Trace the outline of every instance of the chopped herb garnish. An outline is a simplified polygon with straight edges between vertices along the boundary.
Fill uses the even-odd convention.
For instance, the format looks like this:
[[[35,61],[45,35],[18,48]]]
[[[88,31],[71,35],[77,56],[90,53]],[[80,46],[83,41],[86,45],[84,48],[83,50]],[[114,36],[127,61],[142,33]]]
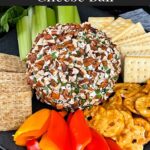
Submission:
[[[79,51],[76,52],[78,57],[79,55],[80,57],[80,52]]]
[[[41,92],[39,96],[42,100],[43,98],[43,94]]]
[[[79,87],[76,87],[74,91],[77,95],[79,92]]]
[[[109,69],[105,72],[108,74],[110,74],[111,70],[112,69]]]
[[[37,58],[37,60],[41,59],[43,55],[39,55]]]
[[[102,41],[102,44],[105,44],[105,41]]]
[[[61,81],[62,80],[58,79],[58,83],[61,83]]]
[[[81,99],[82,106],[86,101],[86,99],[79,98]]]
[[[116,77],[112,78],[116,81],[118,80],[118,76],[114,76]]]
[[[85,85],[82,85],[83,90],[84,89],[87,89],[88,87],[88,86],[84,84]]]
[[[106,89],[102,89],[102,92],[105,93],[109,90]]]
[[[52,59],[56,59],[57,57],[56,52],[53,52],[52,55]]]
[[[46,85],[43,89],[45,90],[48,95],[48,93],[49,89]]]
[[[57,36],[54,35],[53,38],[55,41],[57,38]]]
[[[68,83],[63,83],[61,82],[62,87],[63,86],[66,86],[67,84]]]
[[[51,89],[51,85],[50,84],[46,86],[49,87],[47,88]]]
[[[46,73],[47,72],[49,71],[49,67],[47,65],[45,68]]]
[[[85,70],[88,71],[90,69],[87,67],[85,67]]]
[[[87,43],[88,44],[91,42],[89,38],[86,38],[85,40]]]
[[[97,98],[101,98],[102,96],[101,97],[101,93],[100,89],[96,89],[98,90],[95,90],[96,96]]]
[[[37,81],[37,79],[35,78],[33,80],[35,84]]]
[[[106,66],[104,66],[104,69],[107,70],[109,68]]]
[[[94,105],[89,105],[88,107],[90,110],[93,106]]]

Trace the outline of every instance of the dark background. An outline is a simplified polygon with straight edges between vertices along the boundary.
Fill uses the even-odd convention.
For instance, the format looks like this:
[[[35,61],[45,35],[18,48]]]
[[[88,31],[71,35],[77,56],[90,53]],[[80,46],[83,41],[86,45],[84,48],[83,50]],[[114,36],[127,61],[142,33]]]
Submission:
[[[118,14],[139,8],[142,8],[140,7],[107,7],[89,6],[78,6],[79,11],[82,22],[87,21],[89,16],[113,16],[117,17],[118,15]],[[13,28],[6,34],[1,34],[0,37],[0,52],[15,55],[19,55],[18,50],[17,37],[16,30],[17,29]],[[13,138],[12,136],[14,132],[12,131],[8,132],[0,132],[0,146],[4,147],[5,149],[0,148],[0,150],[25,150],[25,148],[21,147],[17,147],[12,140]],[[35,95],[33,98],[33,112],[34,112],[44,107],[50,107],[44,104],[43,104],[36,100]],[[147,144],[144,150],[150,150],[150,144]],[[150,8],[148,7],[143,7],[146,11],[150,13]],[[2,6],[0,9],[3,9]]]

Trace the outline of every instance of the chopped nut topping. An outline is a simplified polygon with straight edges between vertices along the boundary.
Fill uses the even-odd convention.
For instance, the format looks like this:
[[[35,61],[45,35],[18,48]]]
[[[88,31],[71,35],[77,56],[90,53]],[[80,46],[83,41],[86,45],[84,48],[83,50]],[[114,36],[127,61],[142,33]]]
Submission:
[[[91,105],[98,104],[104,100],[106,100],[112,92],[112,88],[121,70],[120,63],[120,56],[119,52],[114,44],[110,40],[103,32],[93,28],[87,23],[79,25],[75,24],[69,24],[63,25],[59,24],[53,27],[49,27],[44,30],[43,33],[38,35],[35,40],[31,51],[28,55],[27,65],[29,77],[28,81],[32,88],[36,90],[36,94],[38,98],[42,101],[54,106],[58,109],[62,109],[64,108],[73,110],[79,108],[84,108]]]

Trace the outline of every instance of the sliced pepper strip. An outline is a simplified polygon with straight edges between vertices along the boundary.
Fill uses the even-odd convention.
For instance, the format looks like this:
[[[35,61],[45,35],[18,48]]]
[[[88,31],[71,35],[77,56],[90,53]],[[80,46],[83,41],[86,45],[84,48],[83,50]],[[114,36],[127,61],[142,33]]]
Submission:
[[[71,113],[68,115],[67,122],[69,124],[73,115],[73,113]]]
[[[55,143],[52,142],[47,135],[46,133],[45,135],[43,135],[40,142],[40,146],[41,150],[60,150]]]
[[[71,150],[71,147],[69,139],[70,139],[69,136],[69,129],[67,124],[62,116],[57,112],[53,110],[51,112],[51,116],[50,118],[48,131],[47,135],[51,142],[52,142],[58,146],[59,150]]]
[[[71,118],[71,120],[69,122],[70,131],[71,135],[71,139],[73,150],[84,150],[85,147],[91,142],[92,138],[91,134],[90,129],[87,124],[84,118],[84,115],[82,111],[81,110],[77,110],[73,115]]]
[[[96,132],[95,130],[91,128],[92,139],[91,143],[88,144],[85,150],[110,150],[110,149],[106,141],[103,136],[98,133],[97,134],[97,130]]]
[[[116,142],[109,138],[105,138],[107,143],[108,143],[108,144],[110,148],[110,150],[122,150]]]
[[[43,109],[39,111],[38,111],[29,117],[21,126],[16,132],[14,136],[14,140],[16,144],[17,145],[21,146],[25,146],[27,141],[30,139],[36,139],[43,135],[47,130],[48,129],[50,114],[51,111],[48,109]]]
[[[62,117],[66,117],[68,113],[67,111],[59,111],[59,113]]]
[[[39,144],[37,140],[33,139],[29,140],[28,140],[26,144],[27,150],[41,150],[39,146]]]

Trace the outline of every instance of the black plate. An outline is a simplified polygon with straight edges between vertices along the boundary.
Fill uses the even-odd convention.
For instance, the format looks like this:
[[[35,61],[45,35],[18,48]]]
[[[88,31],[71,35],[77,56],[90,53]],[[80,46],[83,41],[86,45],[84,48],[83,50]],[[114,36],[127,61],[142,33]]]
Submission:
[[[124,12],[131,10],[136,9],[135,7],[120,7],[122,8],[114,7],[100,7],[84,6],[80,6],[79,9],[80,14],[82,22],[87,21],[87,20],[89,16],[116,16],[116,18],[118,14]],[[13,29],[11,31],[2,37],[1,36],[0,43],[0,52],[1,52],[14,55],[18,55],[18,48],[16,31],[17,30]],[[5,148],[6,149],[3,149],[0,147],[0,150],[25,150],[25,148],[16,146],[13,141],[13,137],[12,136],[14,133],[14,131],[9,131],[11,132],[0,132],[0,146],[1,146]],[[34,112],[42,108],[48,108],[49,106],[40,102],[36,100],[35,95],[33,98],[33,112]],[[150,143],[145,146],[144,150],[150,150]],[[147,9],[145,10],[150,11],[149,7],[145,7],[144,9]]]

